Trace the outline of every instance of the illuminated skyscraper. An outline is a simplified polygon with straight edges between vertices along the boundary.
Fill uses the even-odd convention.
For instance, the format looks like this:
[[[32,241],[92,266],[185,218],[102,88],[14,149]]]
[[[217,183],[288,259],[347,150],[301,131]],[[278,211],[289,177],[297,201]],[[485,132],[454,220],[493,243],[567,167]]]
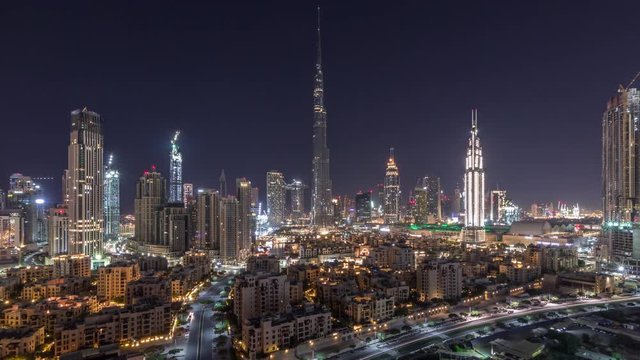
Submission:
[[[69,197],[68,201],[69,231],[69,249],[72,254],[83,254],[88,255],[95,259],[101,257],[103,250],[104,216],[103,211],[104,167],[103,162],[104,156],[103,152],[104,142],[100,115],[85,108],[81,110],[74,110],[71,114],[71,126],[70,143],[68,147],[68,187]]]
[[[184,183],[183,186],[183,198],[185,208],[195,200],[194,197],[193,184],[191,183]]]
[[[440,184],[440,178],[435,176],[425,176],[423,179],[423,185],[426,191],[426,208],[427,218],[429,223],[434,223],[442,221],[442,194]]]
[[[606,238],[609,243],[612,260],[618,264],[626,263],[627,272],[640,273],[640,263],[636,261],[632,271],[630,259],[640,260],[640,238],[638,230],[640,203],[640,132],[638,125],[640,118],[640,90],[633,88],[620,86],[617,94],[607,102],[607,107],[602,119],[602,184],[603,218]]]
[[[196,201],[197,207],[197,222],[196,245],[198,249],[215,250],[220,250],[220,199],[218,191],[211,189],[198,189]]]
[[[490,220],[493,222],[498,222],[502,221],[501,216],[502,209],[505,205],[506,195],[506,190],[492,190],[490,200]]]
[[[183,203],[182,173],[182,156],[177,142],[181,131],[176,131],[171,142],[170,163],[169,193],[169,203]]]
[[[304,216],[305,209],[304,208],[304,191],[307,187],[302,181],[294,179],[291,184],[287,184],[286,188],[290,193],[290,216],[293,221],[296,221],[300,219]]]
[[[30,176],[25,176],[19,173],[15,173],[10,176],[9,183],[9,190],[7,194],[7,208],[15,211],[19,211],[24,222],[24,232],[23,243],[19,244],[22,246],[30,244],[43,243],[46,239],[46,225],[43,230],[41,222],[45,220],[44,205],[44,200],[42,196],[42,190],[39,185],[34,182]]]
[[[314,100],[313,127],[313,174],[312,197],[312,214],[313,224],[320,227],[330,226],[333,224],[332,187],[330,175],[330,153],[327,144],[327,116],[326,109],[324,105],[324,91],[321,55],[320,10],[318,6],[318,37],[317,50],[316,73],[314,81],[314,89],[313,96]]]
[[[107,240],[115,240],[119,237],[120,215],[120,193],[119,188],[120,186],[119,171],[113,167],[113,154],[110,154],[108,162],[105,171],[104,196],[104,207],[105,225],[104,238]]]
[[[160,243],[160,235],[158,232],[157,213],[166,202],[166,181],[156,169],[154,165],[151,172],[145,171],[142,177],[140,177],[136,187],[135,210],[135,239],[140,243],[146,245]]]
[[[64,204],[57,207],[49,209],[48,214],[48,247],[49,256],[52,257],[62,254],[67,254],[69,251],[68,247],[69,245],[68,232],[69,224],[69,220],[67,212],[67,208]]]
[[[251,222],[252,222],[251,199],[251,190],[252,192],[251,182],[245,178],[236,179],[236,188],[238,204],[239,232],[239,250],[250,250],[252,243]]]
[[[390,224],[399,222],[400,202],[400,190],[399,173],[398,168],[395,162],[394,153],[394,149],[390,147],[390,154],[388,159],[384,181],[384,207],[383,207],[385,223]]]
[[[355,195],[355,199],[356,215],[355,222],[363,224],[371,222],[371,213],[372,209],[371,202],[371,192],[361,192]]]
[[[277,228],[281,226],[284,220],[285,204],[285,192],[286,186],[283,174],[277,171],[269,171],[267,174],[267,213],[269,225],[273,228]]]
[[[239,204],[237,199],[232,196],[221,198],[220,205],[220,256],[225,259],[235,258],[240,255],[239,222]]]
[[[467,150],[464,183],[465,221],[465,230],[463,230],[463,241],[470,243],[483,243],[485,239],[484,226],[484,196],[485,190],[484,177],[483,158],[482,149],[478,135],[477,116],[477,110],[472,110],[472,125]]]

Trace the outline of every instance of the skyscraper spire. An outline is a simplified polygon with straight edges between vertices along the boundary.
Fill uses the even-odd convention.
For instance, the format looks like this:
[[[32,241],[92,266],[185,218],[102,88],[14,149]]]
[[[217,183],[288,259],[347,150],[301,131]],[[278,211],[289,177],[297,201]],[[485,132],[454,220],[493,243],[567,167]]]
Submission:
[[[332,186],[330,178],[330,171],[329,150],[327,146],[327,119],[326,110],[324,106],[324,90],[321,55],[320,18],[320,10],[318,6],[318,28],[316,72],[314,80],[314,88],[313,95],[314,101],[313,124],[313,161],[312,212],[313,224],[320,227],[324,227],[332,225]]]
[[[226,197],[227,195],[227,189],[226,178],[224,169],[222,169],[220,178],[219,179],[219,190],[221,197]]]
[[[182,155],[179,149],[178,142],[177,143],[180,133],[179,129],[175,134],[171,141],[170,166],[170,176],[169,183],[170,187],[169,200],[170,203],[183,203],[182,174]]]

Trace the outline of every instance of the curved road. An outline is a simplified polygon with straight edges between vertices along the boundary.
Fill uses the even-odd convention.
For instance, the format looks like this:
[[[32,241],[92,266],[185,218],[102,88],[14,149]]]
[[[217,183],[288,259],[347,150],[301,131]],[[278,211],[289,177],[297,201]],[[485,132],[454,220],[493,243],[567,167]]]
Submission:
[[[427,342],[437,337],[441,337],[449,333],[466,329],[494,323],[505,320],[509,320],[520,317],[540,313],[579,307],[594,306],[605,304],[634,301],[640,300],[640,296],[634,296],[617,299],[612,299],[604,301],[591,301],[566,304],[549,304],[543,307],[524,310],[516,310],[513,314],[493,315],[489,317],[471,320],[450,325],[450,326],[419,332],[402,340],[391,344],[381,343],[375,343],[367,346],[361,350],[343,354],[332,357],[332,359],[349,360],[366,360],[380,356],[395,357],[406,354],[402,349],[420,342]]]

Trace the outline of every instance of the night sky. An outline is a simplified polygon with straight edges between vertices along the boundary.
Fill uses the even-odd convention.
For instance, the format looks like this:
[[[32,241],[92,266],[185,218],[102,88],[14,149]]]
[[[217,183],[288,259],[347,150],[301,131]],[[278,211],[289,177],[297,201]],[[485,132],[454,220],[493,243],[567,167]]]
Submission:
[[[607,98],[614,95],[619,83],[628,83],[640,68],[638,19],[640,1],[322,1],[321,8],[328,132],[334,194],[353,194],[382,181],[389,146],[395,147],[405,199],[419,175],[440,175],[444,190],[450,192],[457,181],[461,183],[471,108],[478,108],[480,136],[484,148],[488,190],[499,184],[517,204],[527,209],[532,201],[565,201],[595,208],[600,204],[601,118]],[[4,1],[0,7],[0,180],[4,190],[13,171],[33,176],[54,176],[58,179],[47,189],[54,202],[60,197],[59,177],[66,166],[71,110],[85,106],[103,115],[106,152],[114,152],[122,177],[122,208],[132,212],[136,178],[154,163],[168,176],[169,141],[174,130],[182,131],[185,182],[193,182],[198,187],[217,187],[220,170],[224,168],[231,191],[236,177],[247,176],[264,194],[266,170],[283,170],[288,181],[295,177],[311,182],[312,95],[315,55],[317,1],[262,1],[251,2],[125,1],[36,2]]]

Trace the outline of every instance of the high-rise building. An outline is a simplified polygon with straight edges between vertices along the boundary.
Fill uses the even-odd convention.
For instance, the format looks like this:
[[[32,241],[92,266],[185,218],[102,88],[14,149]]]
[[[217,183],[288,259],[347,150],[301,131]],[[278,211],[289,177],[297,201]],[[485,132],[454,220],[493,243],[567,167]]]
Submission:
[[[485,239],[484,226],[484,200],[485,186],[484,182],[485,178],[484,174],[482,149],[478,135],[477,116],[477,110],[472,110],[472,127],[467,149],[464,183],[465,219],[465,228],[463,231],[463,241],[470,244],[483,243]]]
[[[49,256],[54,257],[58,255],[69,253],[69,240],[68,236],[69,222],[67,207],[64,205],[60,205],[55,208],[51,208],[48,212],[48,238]]]
[[[228,195],[227,190],[227,185],[225,173],[224,169],[222,169],[221,174],[219,180],[219,193],[221,197],[225,197]]]
[[[239,224],[239,203],[237,199],[232,196],[221,198],[220,205],[220,256],[225,259],[229,259],[238,258],[240,251]]]
[[[502,210],[505,205],[506,195],[506,190],[500,190],[496,189],[491,191],[490,200],[490,220],[493,222],[502,222],[501,215]]]
[[[424,184],[424,178],[419,178],[413,191],[413,196],[415,203],[413,206],[413,212],[414,222],[418,224],[426,224],[430,221],[428,220],[427,203],[428,199],[427,190]]]
[[[394,153],[394,149],[391,147],[389,158],[387,163],[384,181],[384,203],[383,210],[385,223],[390,224],[399,222],[400,216],[399,217],[400,209],[400,190],[399,173],[398,168],[395,162]]]
[[[318,35],[317,50],[316,73],[314,81],[314,89],[313,96],[314,100],[313,125],[313,162],[312,209],[312,216],[313,224],[320,227],[330,226],[333,224],[332,207],[332,186],[330,174],[330,153],[327,144],[327,113],[324,104],[324,90],[321,49],[320,14],[318,7]]]
[[[269,171],[267,174],[267,213],[269,225],[273,228],[277,228],[281,226],[284,220],[286,193],[285,194],[286,185],[283,174],[277,171]]]
[[[289,307],[290,283],[286,275],[263,273],[254,274],[248,273],[237,276],[234,288],[234,313],[237,317],[239,324],[241,324],[246,320],[251,319],[269,314],[278,314],[285,313]]]
[[[42,191],[39,185],[34,182],[31,177],[18,173],[10,175],[9,186],[9,190],[7,194],[7,208],[15,211],[19,211],[24,222],[24,234],[22,246],[39,243],[44,243],[46,240],[46,226],[43,228],[39,226],[45,220],[44,207],[44,200],[42,196]]]
[[[462,198],[463,198],[461,189],[457,184],[456,186],[453,193],[451,208],[452,216],[457,218],[460,214],[462,211]]]
[[[434,223],[442,221],[442,193],[440,185],[440,178],[435,176],[425,176],[423,179],[423,187],[426,192],[426,207],[427,221],[430,223]]]
[[[70,143],[68,147],[68,186],[69,204],[68,208],[69,222],[69,249],[72,254],[83,254],[88,255],[95,259],[101,256],[103,252],[104,217],[103,210],[104,168],[103,164],[104,156],[103,152],[104,142],[100,115],[85,108],[81,110],[74,110],[71,114],[71,130]]]
[[[24,244],[25,230],[23,214],[19,211],[8,209],[0,211],[0,247],[5,248],[14,248],[19,247]]]
[[[183,206],[183,203],[168,203],[161,207],[156,214],[157,218],[159,242],[153,244],[159,246],[154,248],[159,252],[166,252],[174,254],[180,254],[190,249],[191,230],[190,211]]]
[[[286,188],[289,192],[290,196],[290,214],[291,220],[295,222],[300,220],[304,215],[305,211],[304,204],[304,191],[307,187],[302,181],[294,179],[291,184],[287,184]]]
[[[240,250],[247,250],[251,249],[252,241],[251,222],[252,224],[251,197],[251,190],[252,192],[251,182],[245,178],[236,179],[236,190],[238,203],[239,227]]]
[[[187,207],[194,201],[195,201],[193,184],[191,183],[184,183],[183,186],[183,196],[184,206]]]
[[[142,244],[159,244],[160,238],[157,227],[157,213],[166,202],[166,181],[156,169],[154,165],[151,172],[145,171],[142,177],[140,177],[136,187],[135,212],[135,237],[138,242]]]
[[[631,258],[640,259],[640,238],[637,223],[640,219],[638,210],[640,209],[640,131],[637,126],[640,119],[640,90],[633,88],[620,86],[617,95],[608,100],[602,121],[602,174],[603,220],[605,227],[605,236],[608,241],[613,261],[620,264]]]
[[[359,192],[355,197],[356,215],[356,219],[355,219],[357,223],[367,223],[371,221],[371,192]]]
[[[105,240],[115,240],[119,237],[120,217],[120,186],[119,171],[113,167],[113,154],[111,154],[107,163],[105,170],[104,197],[104,214],[105,218],[104,223],[105,227],[104,236]]]
[[[169,193],[169,203],[183,203],[182,173],[182,156],[178,144],[178,138],[180,134],[180,131],[176,131],[171,141],[170,164]]]
[[[218,191],[211,189],[199,189],[197,193],[197,220],[196,247],[201,249],[212,250],[220,250],[220,209],[220,199]]]

